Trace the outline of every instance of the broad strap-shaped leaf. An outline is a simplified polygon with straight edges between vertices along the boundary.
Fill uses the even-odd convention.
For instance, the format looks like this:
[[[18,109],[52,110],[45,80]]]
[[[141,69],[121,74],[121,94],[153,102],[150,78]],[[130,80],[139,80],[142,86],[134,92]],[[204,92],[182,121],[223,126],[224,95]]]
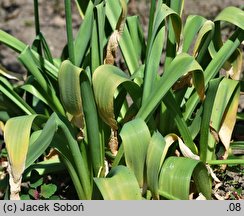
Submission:
[[[166,146],[166,142],[163,137],[159,132],[155,132],[152,137],[149,144],[147,154],[146,161],[147,171],[146,169],[147,175],[147,182],[148,188],[152,193],[153,198],[155,199],[159,199],[158,186],[159,178],[159,174],[160,168],[163,162],[161,158],[166,155],[164,153],[166,147],[168,151],[168,148]]]
[[[5,106],[8,104],[7,101],[5,100],[7,102],[2,101],[3,102],[3,106],[7,108],[5,109],[12,109],[14,105],[14,108],[15,106],[17,110],[20,110],[26,114],[30,115],[31,114],[35,114],[35,111],[27,104],[25,100],[16,93],[8,80],[3,77],[0,76],[0,92],[10,100],[11,100],[12,104],[11,107]]]
[[[171,8],[177,12],[176,15],[177,16],[170,16],[170,18],[168,21],[168,32],[167,36],[166,53],[165,61],[164,66],[165,71],[167,71],[167,69],[170,64],[177,54],[178,46],[179,48],[180,38],[181,28],[182,24],[181,22],[180,15],[179,14],[182,6],[181,1],[175,0],[171,7],[171,2],[170,4],[170,8]]]
[[[26,158],[28,150],[29,145],[29,141],[31,130],[32,124],[37,115],[31,115],[27,116],[23,116],[12,118],[7,121],[5,126],[4,137],[5,142],[8,153],[9,163],[9,168],[10,180],[9,178],[10,186],[10,193],[11,191],[10,199],[19,199],[20,185],[21,185],[22,175],[25,169]]]
[[[238,82],[233,80],[225,79],[223,79],[219,85],[216,95],[213,107],[213,109],[211,117],[211,121],[210,125],[218,134],[223,120],[223,118],[228,111],[227,112],[228,105],[228,104],[233,103],[235,103],[235,109],[237,109],[236,104],[236,100],[238,101],[238,97],[237,99],[235,95],[239,95],[239,91],[236,91],[238,87]],[[210,140],[208,141],[208,145],[211,150],[214,146],[214,143],[216,143],[216,140],[212,138],[214,137],[210,134]],[[235,121],[233,121],[229,126],[231,131],[233,130],[234,125]],[[230,140],[231,133],[230,132],[225,134],[226,137],[228,137],[227,140]],[[231,114],[234,115],[231,120],[234,120],[236,115],[236,112]],[[226,141],[224,145],[227,145]]]
[[[21,61],[27,69],[35,78],[37,82],[40,86],[45,94],[44,96],[48,102],[50,106],[54,111],[59,113],[64,114],[64,111],[60,101],[56,94],[55,90],[54,89],[50,83],[49,79],[43,74],[41,69],[39,68],[37,63],[35,61],[35,57],[32,51],[29,47],[25,47],[27,48],[19,55],[20,62]],[[45,63],[41,63],[40,59],[38,59],[39,63],[39,64],[43,65]]]
[[[212,21],[208,20],[206,21],[205,21],[199,32],[197,36],[195,46],[194,44],[193,55],[195,56],[199,55],[202,51],[203,49],[204,37],[207,37],[209,32],[211,34],[210,37],[210,39],[212,39],[214,30],[214,23]],[[210,42],[210,40],[209,40],[206,47],[204,49],[204,55],[206,55],[205,51],[206,51]]]
[[[25,44],[21,41],[4,31],[2,30],[0,30],[0,41],[8,46],[17,52],[20,53],[25,49],[27,45]]]
[[[175,59],[172,61],[167,70],[167,73],[162,75],[160,79],[157,83],[157,85],[151,93],[149,97],[146,101],[141,107],[136,117],[141,118],[147,121],[159,104],[165,95],[173,85],[179,78],[185,74],[190,71],[198,70],[202,70],[201,67],[196,61],[193,57],[185,53],[184,53],[177,55]]]
[[[30,93],[30,94],[34,96],[43,102],[47,105],[48,105],[48,102],[44,96],[40,93],[41,89],[38,90],[38,87],[36,87],[32,84],[34,83],[30,84],[26,84],[22,86],[21,85],[21,89],[25,90],[25,91]]]
[[[73,115],[72,121],[78,128],[83,129],[84,127],[84,118],[85,120],[86,132],[89,145],[88,149],[92,160],[93,169],[96,176],[101,168],[104,166],[103,159],[104,161],[104,148],[100,141],[98,120],[97,111],[91,84],[86,71],[80,68],[73,65],[69,60],[65,60],[62,64],[59,73],[58,77],[61,99],[67,112]]]
[[[126,24],[125,24],[122,36],[120,40],[119,41],[120,48],[124,58],[130,74],[132,74],[136,71],[139,66],[139,64],[137,56],[137,52],[135,48],[131,37],[128,28]],[[124,4],[125,0],[110,0],[106,1],[106,15],[111,26],[113,30],[115,30],[117,26],[119,19],[122,10],[125,10],[121,7],[125,7]]]
[[[237,111],[238,111],[239,99],[240,92],[238,87],[233,93],[232,99],[230,102],[230,103],[225,111],[222,121],[222,123],[219,132],[219,136],[222,142],[225,147],[226,151],[224,155],[223,156],[224,159],[227,159],[228,155],[228,151],[229,149],[232,136],[232,135],[236,121]]]
[[[206,98],[203,105],[203,110],[201,126],[200,135],[200,159],[204,162],[206,162],[207,156],[208,154],[209,156],[209,151],[213,153],[213,149],[209,149],[208,144],[208,138],[210,131],[210,124],[212,111],[214,102],[216,95],[217,90],[220,82],[222,82],[221,81],[220,77],[219,79],[214,79],[209,82],[209,86],[206,94]]]
[[[82,102],[80,88],[80,74],[82,71],[82,69],[75,66],[68,60],[65,60],[61,65],[58,75],[59,86],[60,92],[61,100],[67,112],[75,116],[81,116],[83,112],[82,109]]]
[[[126,89],[133,99],[138,99],[139,93],[139,88],[134,82],[130,81],[129,77],[122,71],[118,68],[114,66],[110,65],[102,65],[97,68],[94,73],[92,79],[95,98],[98,108],[100,114],[102,119],[106,123],[112,128],[116,131],[118,127],[115,119],[114,102],[114,96],[118,87],[122,84]]]
[[[189,199],[191,180],[193,179],[197,192],[203,194],[206,199],[211,199],[211,181],[209,177],[207,169],[204,164],[200,161],[182,157],[168,157],[164,163],[161,169],[159,181],[159,194],[167,199],[185,200]]]
[[[136,51],[138,60],[142,59],[143,61],[145,57],[146,46],[145,41],[144,34],[140,20],[139,16],[129,16],[127,19],[127,23],[130,36]]]
[[[29,142],[32,124],[37,115],[30,115],[28,116],[24,116],[12,118],[8,120],[5,126],[5,129],[4,138],[8,152],[9,162],[11,166],[12,174],[14,178],[16,181],[20,179],[23,172],[25,168],[26,159],[27,151],[28,153]]]
[[[140,187],[143,188],[144,183],[144,176],[146,157],[151,136],[148,128],[146,124],[143,120],[139,119],[135,119],[125,124],[124,125],[120,133],[121,138],[122,140],[122,144],[124,149],[124,153],[126,164],[130,169],[134,172]]]
[[[56,124],[55,117],[52,115],[48,120],[45,125],[43,129],[43,130],[40,131],[39,134],[34,140],[30,139],[30,141],[27,154],[26,163],[25,162],[26,168],[27,168],[35,162],[44,152],[51,143],[55,134],[57,130],[57,126]]]
[[[202,126],[200,142],[201,150],[201,160],[205,161],[206,160],[211,160],[215,159],[215,146],[218,142],[219,136],[219,132],[224,119],[226,121],[224,127],[229,127],[229,131],[225,135],[225,139],[222,135],[223,140],[225,140],[225,146],[227,147],[231,136],[231,131],[233,130],[234,122],[226,123],[229,121],[225,118],[228,112],[228,106],[233,111],[237,109],[236,106],[236,100],[238,100],[237,96],[239,91],[239,86],[237,81],[232,80],[224,78],[218,85],[218,80],[214,81],[210,86],[212,91],[208,91],[204,107],[203,119]],[[228,114],[231,115],[227,118],[235,119],[236,113]],[[206,128],[206,131],[203,129]]]
[[[94,178],[94,180],[98,188],[102,195],[104,200],[141,200],[142,198],[140,189],[136,178],[133,172],[128,168],[120,165],[112,169],[106,177],[107,178]]]
[[[198,150],[192,138],[191,131],[189,130],[187,125],[183,118],[179,104],[177,104],[176,100],[173,95],[171,91],[169,91],[165,96],[163,99],[164,104],[166,105],[169,112],[171,113],[172,119],[175,123],[177,127],[179,132],[187,146],[191,149],[191,151],[195,153],[195,155],[198,151]],[[165,117],[167,121],[167,116],[163,116],[161,117],[161,121],[165,119]],[[164,122],[165,126],[166,128],[168,123],[170,125],[173,123]],[[172,133],[172,131],[169,131],[169,133]]]
[[[203,17],[196,15],[191,15],[187,17],[184,27],[183,32],[183,38],[182,51],[188,53],[190,50],[190,48],[193,43],[194,39],[196,35],[199,31],[206,21],[207,20]]]
[[[215,25],[215,34],[213,42],[216,50],[214,52],[213,44],[209,45],[209,50],[213,59],[211,61],[207,66],[204,73],[205,75],[205,85],[207,86],[210,80],[218,73],[221,68],[226,66],[226,63],[235,52],[244,39],[244,25],[243,27],[244,19],[244,12],[240,9],[233,7],[228,7],[223,10],[216,18],[214,21]],[[220,25],[220,21],[226,21],[238,27],[231,37],[223,43],[221,39]],[[186,104],[186,110],[184,114],[184,119],[189,119],[189,118],[199,101],[195,92],[191,97]],[[232,15],[235,14],[235,16]]]
[[[230,6],[221,11],[217,17],[216,17],[214,21],[226,21],[235,25],[240,28],[244,30],[244,11],[239,8],[231,6]]]
[[[93,29],[91,37],[91,71],[94,72],[97,67],[102,64],[103,64],[104,56],[103,58],[104,52],[104,48],[106,39],[105,36],[105,28],[104,30],[105,22],[105,12],[104,8],[105,4],[104,2],[99,3],[94,9],[95,11],[94,16]],[[80,41],[82,39],[81,37]]]
[[[78,144],[76,136],[75,131],[70,123],[67,119],[60,115],[53,113],[54,121],[51,123],[55,124],[58,129],[58,133],[55,134],[55,138],[52,142],[52,144],[61,154],[64,160],[65,165],[66,165],[69,172],[74,183],[76,188],[80,190],[78,195],[80,199],[91,199],[92,191],[91,170],[89,170],[87,162],[82,154],[80,147]],[[63,143],[64,139],[67,142]],[[40,137],[41,139],[41,134]]]
[[[76,37],[74,41],[75,63],[75,65],[80,66],[84,60],[84,58],[89,47],[89,43],[91,39],[92,31],[93,27],[94,15],[93,13],[94,5],[92,1],[89,1],[84,19],[77,33]],[[75,0],[79,2],[79,5],[83,4],[84,2],[81,3],[81,0]]]
[[[147,47],[146,59],[145,68],[143,94],[142,103],[146,103],[146,100],[149,96],[151,92],[155,87],[157,78],[158,78],[158,70],[161,58],[163,48],[164,44],[165,28],[165,23],[167,18],[171,18],[170,19],[173,26],[172,28],[177,42],[178,44],[180,40],[181,24],[181,20],[177,13],[170,8],[165,4],[159,4],[155,16],[154,23],[152,31],[152,35],[149,36],[149,39]]]
[[[243,30],[238,29],[231,37],[231,38],[227,40],[216,54],[206,68],[204,72],[205,87],[207,87],[209,82],[212,78],[216,76],[216,75],[219,71],[224,65],[225,63],[236,50],[241,43],[244,39],[244,37]],[[189,119],[194,110],[199,102],[199,100],[198,96],[196,92],[194,92],[186,103],[185,106],[185,112],[183,113],[184,119]]]

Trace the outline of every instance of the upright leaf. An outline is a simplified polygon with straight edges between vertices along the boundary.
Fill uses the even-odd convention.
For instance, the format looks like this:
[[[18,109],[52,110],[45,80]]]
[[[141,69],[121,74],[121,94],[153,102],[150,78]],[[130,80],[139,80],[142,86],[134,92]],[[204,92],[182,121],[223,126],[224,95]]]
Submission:
[[[144,175],[146,158],[148,147],[150,140],[151,136],[148,128],[146,124],[143,120],[139,119],[135,119],[125,124],[122,129],[120,135],[122,140],[122,144],[124,149],[125,160],[128,167],[134,172],[140,187],[142,188],[145,182],[144,179]],[[136,155],[135,157],[135,153],[136,151]]]
[[[141,200],[142,198],[139,186],[134,174],[131,170],[126,167],[122,166],[118,166],[114,168],[113,168],[106,177],[107,178],[94,178],[94,180],[102,195],[104,200]]]
[[[10,180],[11,199],[19,199],[20,186],[22,178],[22,175],[24,171],[25,167],[27,153],[28,151],[30,134],[31,130],[32,124],[37,115],[31,115],[27,116],[24,116],[12,118],[13,119],[8,120],[5,126],[4,137],[5,142],[8,153],[9,162],[10,166],[9,168]]]

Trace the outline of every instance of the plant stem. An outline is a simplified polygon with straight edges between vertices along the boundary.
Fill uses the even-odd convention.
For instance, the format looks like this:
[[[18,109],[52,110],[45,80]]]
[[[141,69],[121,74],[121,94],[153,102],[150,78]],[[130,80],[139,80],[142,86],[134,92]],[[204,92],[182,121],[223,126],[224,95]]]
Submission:
[[[39,16],[38,4],[38,0],[34,0],[34,8],[35,22],[35,27],[36,35],[39,35],[40,31],[40,27]]]
[[[207,161],[208,164],[213,165],[220,165],[224,164],[231,165],[235,165],[244,164],[244,160],[242,159],[231,159],[227,160],[211,160]]]
[[[75,63],[74,46],[73,40],[72,23],[72,18],[71,5],[71,1],[69,0],[64,0],[65,2],[65,9],[66,25],[66,29],[67,35],[68,47],[69,59],[74,65]]]

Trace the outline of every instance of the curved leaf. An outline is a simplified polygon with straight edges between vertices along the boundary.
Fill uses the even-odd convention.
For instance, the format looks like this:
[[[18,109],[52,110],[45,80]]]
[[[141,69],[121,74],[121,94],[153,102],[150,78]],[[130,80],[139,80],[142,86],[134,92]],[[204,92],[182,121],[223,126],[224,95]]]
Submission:
[[[236,105],[239,106],[235,103],[238,101],[239,94],[237,90],[238,86],[238,82],[233,80],[227,79],[223,79],[220,83],[217,90],[213,106],[211,117],[210,125],[213,129],[215,132],[219,133],[221,126],[222,123],[225,117],[225,113],[229,111],[227,109],[229,104],[234,102],[235,106],[231,108],[235,110],[237,109]],[[211,155],[214,154],[215,146],[217,142],[216,138],[210,133],[209,136],[208,144],[209,154],[207,158],[208,160],[212,160],[214,156],[215,155]],[[231,136],[235,121],[234,121],[228,124],[228,126],[230,131],[224,135],[228,137],[225,143],[225,146],[228,147],[228,144],[230,140],[230,136]],[[230,119],[235,120],[236,114],[236,112],[231,114],[232,118]],[[226,118],[225,121],[228,121]],[[208,112],[210,111],[206,111],[204,112]],[[222,136],[223,140],[226,140],[223,138]],[[235,101],[232,100],[234,99]]]
[[[9,161],[11,168],[12,174],[15,180],[16,181],[20,179],[23,172],[25,168],[26,158],[28,150],[29,145],[29,141],[32,124],[37,115],[30,115],[28,116],[22,116],[9,119],[6,123],[5,127],[4,138],[6,145],[6,146],[8,153]],[[18,142],[15,141],[18,140]]]
[[[173,30],[174,36],[178,44],[179,44],[180,39],[181,25],[181,20],[177,13],[170,8],[165,4],[161,4],[163,5],[157,6],[159,7],[156,12],[152,31],[152,35],[150,35],[148,43],[147,50],[146,62],[144,79],[143,93],[142,104],[146,103],[146,100],[149,96],[151,92],[155,87],[156,82],[158,75],[158,70],[164,44],[165,26],[165,20],[170,17]],[[164,61],[167,61],[167,57],[166,60]]]
[[[232,134],[236,122],[236,118],[238,109],[239,101],[239,97],[240,93],[239,88],[235,88],[237,89],[233,91],[232,100],[231,98],[230,103],[226,109],[224,114],[219,132],[219,136],[222,142],[225,147],[226,151],[223,157],[223,159],[227,159],[228,155],[228,152],[230,145]]]
[[[141,118],[147,121],[154,110],[155,110],[162,99],[169,90],[178,79],[185,74],[190,71],[198,70],[202,70],[201,67],[193,57],[188,55],[188,54],[183,53],[178,55],[177,55],[175,59],[172,61],[167,70],[167,73],[163,75],[157,83],[157,85],[151,93],[149,97],[146,101],[141,107],[136,117]]]
[[[52,115],[48,120],[43,129],[37,138],[32,142],[30,142],[27,154],[26,163],[26,168],[28,167],[35,162],[38,158],[38,157],[42,155],[49,145],[50,145],[55,133],[57,130],[57,128],[54,116]]]
[[[9,180],[10,186],[10,199],[15,200],[20,200],[19,195],[22,177],[22,175],[25,169],[26,158],[29,145],[29,141],[32,124],[37,115],[30,115],[28,116],[23,116],[12,118],[7,121],[5,126],[4,137],[8,154],[9,163],[9,167],[8,171],[10,176]]]
[[[164,197],[168,199],[174,199],[187,200],[189,199],[191,179],[193,178],[198,193],[202,193],[207,199],[211,199],[211,181],[209,177],[207,169],[201,161],[195,160],[189,158],[177,157],[168,157],[164,163],[161,170],[159,180],[159,194]]]
[[[131,37],[128,28],[126,24],[124,27],[123,33],[120,40],[119,41],[120,48],[124,58],[129,70],[130,74],[132,74],[136,71],[139,66],[139,64],[137,56],[137,52],[135,48]],[[126,9],[126,5],[124,4],[125,0],[108,0],[106,3],[106,15],[111,26],[113,30],[115,30],[117,26],[118,21],[121,14],[121,11]],[[118,6],[120,5],[121,7]]]
[[[80,74],[82,71],[82,69],[75,66],[68,60],[65,60],[61,65],[58,75],[58,79],[60,92],[61,100],[66,110],[71,114],[75,116],[77,115],[78,116],[82,114],[82,103],[80,89]]]
[[[92,79],[95,98],[101,117],[105,123],[106,123],[112,128],[116,130],[118,128],[114,113],[114,96],[119,85],[124,84],[126,84],[124,86],[129,92],[129,93],[132,97],[136,95],[139,90],[139,87],[129,79],[127,75],[117,67],[110,65],[102,65],[97,68],[94,73]],[[139,97],[134,97],[137,98]]]
[[[142,188],[144,183],[144,176],[145,164],[148,147],[150,140],[151,136],[148,128],[146,124],[143,120],[139,119],[135,119],[125,124],[124,125],[120,133],[124,150],[125,160],[128,167],[134,172],[140,187]]]
[[[235,25],[240,28],[244,30],[244,11],[236,7],[230,6],[232,7],[228,7],[221,11],[219,15],[216,17],[214,21],[226,21]]]
[[[200,46],[204,38],[207,34],[207,33],[212,32],[213,32],[214,28],[214,23],[212,21],[208,20],[203,24],[203,25],[200,30],[197,36],[195,45],[194,46],[193,55],[196,56],[199,51]]]
[[[94,180],[102,195],[105,200],[140,200],[142,199],[140,189],[137,181],[132,171],[130,171],[127,167],[121,166],[117,166],[110,171],[106,178],[94,178]]]
[[[183,40],[182,51],[184,52],[188,52],[192,44],[194,39],[197,34],[197,33],[203,25],[206,20],[205,18],[197,15],[192,15],[188,16],[184,27],[183,34]]]
[[[26,85],[21,86],[21,90],[22,89],[28,92],[43,102],[48,105],[48,101],[46,99],[34,85],[28,84],[24,84]]]

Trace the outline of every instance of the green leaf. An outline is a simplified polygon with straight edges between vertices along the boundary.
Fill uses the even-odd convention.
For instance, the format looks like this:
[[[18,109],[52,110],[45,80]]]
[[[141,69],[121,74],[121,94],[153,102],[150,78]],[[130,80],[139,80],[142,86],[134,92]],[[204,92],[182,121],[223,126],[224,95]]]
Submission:
[[[170,157],[166,159],[163,165],[160,173],[159,184],[159,194],[164,197],[168,199],[174,199],[187,200],[189,199],[190,189],[191,180],[193,179],[195,185],[198,193],[202,193],[207,199],[211,199],[211,182],[208,173],[207,169],[204,164],[200,161],[194,160],[189,158],[177,157]]]
[[[2,92],[2,94],[8,98],[7,100],[1,101],[2,105],[0,106],[4,106],[6,110],[13,110],[16,114],[16,111],[14,111],[13,106],[17,109],[15,110],[21,110],[26,114],[30,115],[31,114],[35,114],[35,111],[25,102],[23,98],[22,98],[16,93],[11,85],[8,80],[0,76],[0,92]],[[4,99],[2,95],[1,99],[2,98],[1,100]],[[8,99],[11,101],[12,102],[8,102]]]
[[[231,6],[229,7],[227,7],[219,13],[219,14],[215,19],[214,21],[226,21],[235,25],[240,28],[244,30],[244,11],[239,8]]]
[[[136,178],[133,173],[129,168],[122,166],[117,166],[110,171],[106,178],[94,178],[94,180],[104,199],[105,200],[140,200],[142,199],[140,189],[137,181]]]
[[[38,137],[33,143],[31,142],[28,149],[26,163],[26,168],[28,167],[38,159],[44,152],[50,144],[53,138],[55,133],[57,130],[57,126],[55,121],[55,117],[52,115],[48,120],[45,125],[43,129]]]
[[[47,102],[46,98],[43,96],[44,95],[39,92],[43,90],[39,89],[37,88],[39,87],[35,87],[33,84],[32,86],[33,82],[32,84],[26,84],[22,86],[21,85],[21,89],[26,90],[24,91],[28,92],[43,102],[47,105],[48,105],[48,100]]]
[[[12,118],[8,120],[5,126],[4,141],[5,139],[6,146],[8,153],[9,160],[11,168],[11,173],[13,177],[16,182],[20,179],[25,168],[26,158],[28,150],[29,145],[29,141],[32,124],[37,115],[32,115],[28,116],[24,116]]]
[[[231,37],[224,44],[216,54],[209,64],[207,66],[204,72],[205,86],[206,87],[211,79],[215,77],[221,68],[222,67],[223,67],[225,63],[236,50],[241,43],[244,39],[244,37],[243,30],[237,29]],[[185,112],[183,113],[184,119],[189,119],[192,113],[196,107],[199,101],[199,99],[196,92],[192,94],[192,95],[188,100],[185,105]]]
[[[82,102],[80,88],[80,74],[83,70],[73,65],[69,60],[65,60],[61,65],[58,75],[59,88],[60,92],[61,100],[66,110],[66,111],[75,116],[81,116],[82,114]]]
[[[114,113],[115,113],[114,108],[114,96],[119,85],[124,84],[123,87],[124,86],[133,99],[138,99],[139,89],[137,85],[131,81],[127,75],[117,67],[110,65],[102,65],[97,68],[94,73],[92,79],[94,91],[95,98],[101,117],[105,123],[107,123],[111,128],[116,129],[118,128]]]
[[[38,83],[45,93],[44,97],[45,97],[49,104],[51,108],[55,111],[59,113],[64,114],[64,111],[62,106],[59,100],[53,87],[51,86],[49,81],[43,74],[39,69],[38,66],[35,61],[35,58],[30,48],[29,47],[25,47],[27,48],[19,55],[20,62],[21,61],[30,73],[34,76]]]
[[[83,21],[77,33],[76,37],[74,41],[75,62],[76,67],[77,66],[81,66],[81,65],[84,60],[84,58],[89,47],[89,43],[91,39],[92,32],[93,26],[93,21],[94,17],[93,12],[94,5],[92,1],[89,1],[89,3],[87,7],[85,16]],[[78,1],[81,2],[80,0]]]
[[[56,191],[57,190],[57,186],[54,184],[43,184],[41,187],[40,196],[41,196],[47,199],[51,197]]]
[[[200,16],[196,15],[190,15],[189,17],[188,15],[186,22],[184,26],[183,35],[184,36],[183,39],[182,51],[185,52],[189,52],[189,50],[191,46],[196,35],[205,22],[206,20],[206,19]]]
[[[160,133],[159,132],[155,132],[157,133],[154,133],[150,141],[148,148],[146,160],[147,172],[147,184],[149,189],[152,193],[154,199],[159,199],[158,186],[159,178],[159,174],[161,166],[163,162],[162,160],[161,160],[164,154],[164,152],[166,148],[166,143],[164,139]]]
[[[30,200],[31,199],[30,195],[26,194],[22,194],[24,195],[21,195],[20,199],[21,197],[21,200]]]
[[[200,159],[204,162],[206,162],[207,156],[209,151],[213,152],[214,149],[209,149],[208,146],[208,142],[210,131],[210,127],[211,115],[214,102],[215,98],[219,83],[220,83],[221,79],[220,78],[218,79],[214,79],[209,82],[209,86],[206,94],[206,98],[204,102],[203,109],[202,120],[200,134]]]
[[[211,36],[210,39],[213,36],[214,24],[212,21],[208,20],[202,25],[202,26],[197,36],[195,46],[194,44],[193,55],[196,56],[200,54],[198,53],[201,53],[203,49],[204,38],[204,36],[205,38],[210,31]],[[209,40],[207,45],[207,46],[206,46],[204,51],[206,51],[209,44],[210,42]],[[204,53],[203,56],[207,54],[205,53]]]
[[[129,70],[130,74],[132,74],[136,71],[139,66],[137,55],[137,52],[135,48],[131,37],[128,29],[127,25],[125,25],[121,39],[119,41],[120,48],[124,58],[127,66]],[[111,26],[113,30],[115,30],[122,10],[122,7],[118,7],[118,5],[122,5],[124,4],[120,4],[121,0],[108,0],[106,3],[106,15]]]
[[[106,41],[105,34],[105,28],[104,30],[105,22],[105,17],[104,2],[100,3],[102,4],[97,5],[94,9],[95,10],[94,15],[94,19],[93,30],[91,38],[91,69],[93,73],[97,67],[102,64],[103,64],[103,59],[104,59],[103,55],[105,42]]]
[[[146,124],[143,120],[139,119],[135,119],[125,124],[124,125],[120,133],[124,150],[126,165],[134,172],[140,187],[142,188],[144,184],[144,174],[146,158],[148,147],[150,140],[151,136],[148,128]],[[135,157],[135,153],[136,151],[136,155]]]
[[[233,130],[236,123],[236,119],[239,103],[240,89],[238,85],[233,92],[233,93],[229,102],[228,106],[227,106],[222,119],[221,126],[219,130],[219,137],[225,147],[226,150],[224,156],[223,154],[223,159],[226,159],[228,156],[228,152],[230,147]]]
[[[168,22],[168,31],[166,49],[166,54],[164,68],[166,73],[166,71],[169,65],[175,57],[177,54],[177,46],[179,45],[180,41],[181,28],[182,24],[179,14],[175,13],[176,14],[173,13]],[[181,2],[179,1],[174,1],[174,3],[172,3],[172,7],[170,4],[170,8],[171,6],[173,10],[182,10],[180,9],[181,5],[180,6]],[[166,7],[165,9],[165,13],[166,13],[171,10],[168,10]]]
[[[87,132],[88,144],[88,148],[90,156],[91,156],[94,173],[95,176],[99,175],[98,174],[104,166],[104,159],[105,155],[104,146],[104,140],[106,139],[100,139],[101,134],[102,134],[101,130],[99,130],[99,123],[101,122],[98,115],[97,108],[92,87],[87,75],[82,74],[81,79],[81,86],[80,86],[83,103],[84,117],[85,117]],[[87,74],[87,70],[86,73]]]
[[[183,53],[181,54],[176,56],[176,58],[172,61],[167,70],[167,73],[163,75],[157,83],[157,85],[151,93],[149,97],[139,110],[136,117],[141,118],[147,121],[159,104],[165,95],[177,80],[183,75],[190,71],[198,70],[202,70],[200,65],[196,62],[194,58],[188,55],[188,54]]]
[[[200,141],[202,148],[201,147],[202,154],[201,158],[204,162],[206,156],[206,160],[211,160],[215,159],[216,142],[217,144],[219,137],[219,132],[224,119],[226,110],[229,104],[233,102],[233,98],[235,101],[235,105],[234,110],[237,110],[236,104],[236,100],[239,101],[235,96],[238,91],[236,92],[237,87],[238,89],[238,81],[236,81],[224,78],[217,87],[215,83],[215,90],[208,92],[207,96],[211,93],[211,98],[206,100],[204,107],[204,111],[203,118],[206,117],[203,121],[203,128],[207,127],[208,135],[207,141],[205,136],[206,132],[202,130],[202,133]],[[233,129],[233,123],[229,124],[230,131],[228,133],[226,132],[225,136],[229,136],[230,136]],[[231,119],[235,121],[236,111]],[[227,148],[228,148],[227,142],[224,142]],[[209,115],[211,112],[211,118]],[[230,138],[228,137],[228,141]],[[216,92],[216,96],[215,93]]]
[[[127,18],[127,22],[129,33],[131,37],[131,39],[135,48],[136,53],[137,51],[137,56],[138,60],[142,58],[143,60],[145,57],[145,51],[146,47],[145,42],[143,31],[140,21],[139,17],[137,16],[131,16]]]
[[[59,73],[58,79],[61,98],[65,108],[70,114],[72,114],[77,121],[77,127],[84,128],[83,118],[83,114],[84,114],[87,131],[88,143],[89,143],[88,148],[90,155],[92,159],[92,163],[95,175],[97,175],[99,171],[104,165],[103,161],[104,159],[104,149],[102,143],[100,142],[98,121],[97,110],[91,85],[86,72],[82,69],[75,66],[68,60],[65,60],[62,64]]]
[[[2,30],[0,30],[0,42],[1,42],[12,48],[14,50],[18,52],[19,53],[20,53],[26,48],[26,44],[25,44],[11,35]]]
[[[190,130],[188,128],[186,123],[183,118],[181,111],[181,110],[174,97],[172,93],[170,92],[168,92],[165,96],[163,100],[165,104],[170,111],[173,115],[173,119],[175,122],[180,133],[184,140],[184,141],[189,148],[195,153],[199,152],[198,151],[196,146],[194,142],[193,141]]]

